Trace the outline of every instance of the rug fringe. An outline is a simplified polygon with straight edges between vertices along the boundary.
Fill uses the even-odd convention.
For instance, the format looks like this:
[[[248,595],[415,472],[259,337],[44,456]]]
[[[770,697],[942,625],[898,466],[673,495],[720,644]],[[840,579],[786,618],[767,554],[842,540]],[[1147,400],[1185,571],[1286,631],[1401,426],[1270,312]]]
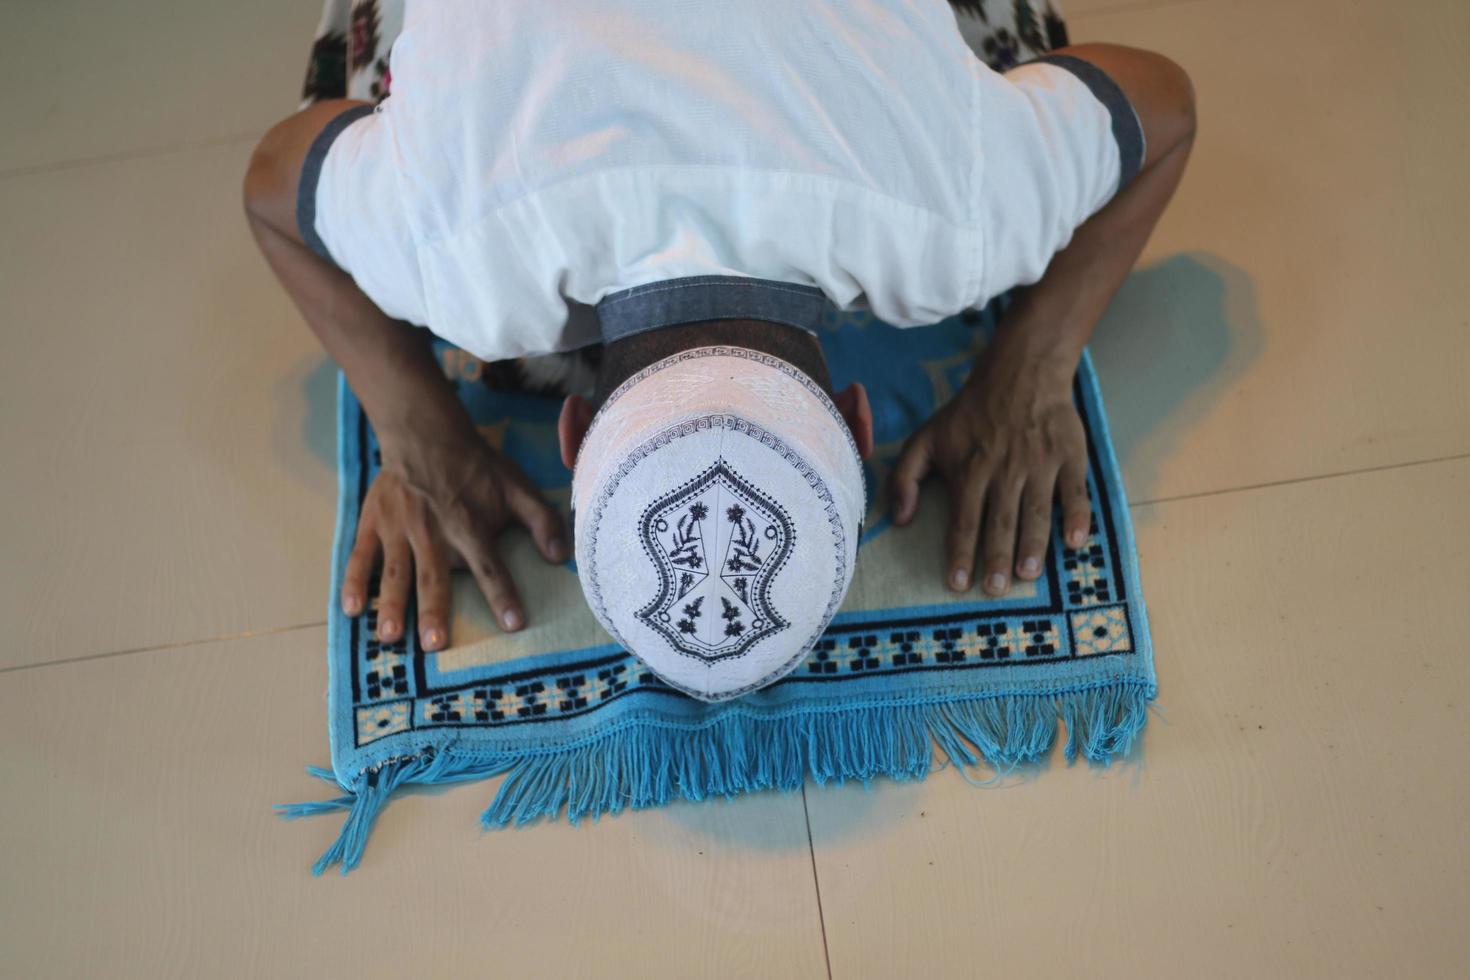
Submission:
[[[287,819],[346,809],[348,815],[340,836],[313,866],[314,875],[340,863],[343,875],[358,865],[375,819],[394,791],[405,784],[445,784],[509,773],[480,821],[486,829],[559,817],[564,808],[569,822],[662,805],[678,798],[694,801],[764,789],[794,790],[810,775],[819,784],[859,779],[866,785],[879,775],[901,780],[922,779],[932,770],[932,743],[972,783],[994,782],[1021,766],[1038,762],[1051,751],[1059,717],[1069,732],[1063,755],[1070,765],[1079,755],[1104,768],[1127,754],[1146,723],[1154,686],[1137,681],[1121,681],[1063,693],[1006,695],[928,704],[895,704],[836,709],[791,717],[759,718],[734,711],[697,730],[652,721],[630,723],[591,741],[553,752],[524,753],[514,757],[465,757],[448,752],[394,760],[359,776],[347,794],[331,800],[277,806]],[[991,781],[977,781],[966,770],[983,760],[996,771]]]

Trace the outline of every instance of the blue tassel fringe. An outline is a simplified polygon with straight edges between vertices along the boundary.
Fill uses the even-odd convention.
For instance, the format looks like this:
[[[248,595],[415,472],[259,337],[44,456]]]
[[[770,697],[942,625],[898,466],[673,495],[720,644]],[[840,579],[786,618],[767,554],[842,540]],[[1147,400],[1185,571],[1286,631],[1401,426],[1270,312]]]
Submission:
[[[315,875],[338,863],[344,875],[359,864],[374,821],[394,791],[407,784],[448,784],[508,774],[480,821],[487,829],[559,816],[564,807],[569,822],[666,804],[680,798],[695,801],[764,789],[796,790],[809,774],[819,784],[885,776],[903,780],[924,778],[931,770],[934,743],[971,783],[983,784],[965,770],[983,760],[996,771],[991,782],[1050,754],[1059,716],[1068,729],[1064,757],[1070,765],[1079,755],[1101,767],[1127,755],[1145,725],[1154,686],[1137,680],[1059,693],[1001,695],[962,701],[841,708],[786,717],[762,718],[731,710],[701,729],[635,720],[586,742],[555,751],[501,756],[466,755],[448,751],[392,760],[359,775],[346,794],[330,800],[277,806],[282,816],[292,818],[344,810],[348,814],[340,836],[312,867]],[[311,774],[336,782],[332,772],[311,766]]]

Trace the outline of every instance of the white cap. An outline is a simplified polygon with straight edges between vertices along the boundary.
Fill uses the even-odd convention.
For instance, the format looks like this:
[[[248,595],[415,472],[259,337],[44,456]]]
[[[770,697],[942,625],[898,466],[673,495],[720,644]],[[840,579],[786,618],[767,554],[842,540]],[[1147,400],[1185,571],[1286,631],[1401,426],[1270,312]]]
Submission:
[[[850,431],[829,396],[805,374],[779,358],[740,347],[709,347],[680,352],[645,369],[620,386],[601,407],[582,443],[572,481],[576,560],[583,591],[595,616],[611,635],[669,685],[701,700],[720,701],[763,687],[790,672],[817,642],[850,585],[866,502],[861,462]]]

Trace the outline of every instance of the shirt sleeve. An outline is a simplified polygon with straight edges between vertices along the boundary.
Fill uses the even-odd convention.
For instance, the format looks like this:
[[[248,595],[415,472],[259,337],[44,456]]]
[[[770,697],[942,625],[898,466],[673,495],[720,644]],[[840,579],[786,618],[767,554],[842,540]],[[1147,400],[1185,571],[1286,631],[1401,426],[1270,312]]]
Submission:
[[[978,205],[985,257],[977,306],[1012,288],[1038,282],[1054,254],[1067,245],[1078,226],[1102,208],[1140,170],[1145,152],[1142,127],[1123,90],[1097,66],[1076,57],[1047,55],[985,80],[980,108],[981,148],[984,158]]]
[[[351,107],[332,119],[313,142],[303,163],[297,198],[297,222],[302,239],[314,252],[350,274],[361,290],[388,316],[423,326],[428,324],[415,242],[402,201],[388,133],[380,112],[368,105]]]

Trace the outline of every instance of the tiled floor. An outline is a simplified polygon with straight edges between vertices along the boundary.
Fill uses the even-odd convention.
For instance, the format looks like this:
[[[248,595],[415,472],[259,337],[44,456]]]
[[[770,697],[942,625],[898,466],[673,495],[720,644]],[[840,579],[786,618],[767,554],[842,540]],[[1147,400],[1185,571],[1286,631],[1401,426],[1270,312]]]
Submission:
[[[0,446],[3,517],[0,695],[0,976],[940,976],[1463,976],[1470,953],[1470,803],[1470,639],[1450,613],[1470,591],[1470,275],[1470,205],[1465,4],[1276,0],[1071,0],[1073,36],[1162,49],[1192,71],[1203,118],[1194,162],[1173,208],[1100,329],[1094,348],[1134,506],[1161,680],[1160,706],[1136,763],[1102,773],[1059,763],[1038,778],[981,791],[944,772],[917,786],[821,789],[481,836],[474,823],[493,785],[408,796],[385,811],[362,869],[346,879],[312,880],[305,868],[336,832],[333,820],[277,823],[269,804],[321,795],[300,764],[325,759],[323,614],[332,511],[331,369],[255,254],[238,213],[238,183],[254,135],[289,108],[317,10],[309,3],[197,4],[152,0],[126,8],[58,1],[10,10],[0,76],[13,116],[0,139]]]

